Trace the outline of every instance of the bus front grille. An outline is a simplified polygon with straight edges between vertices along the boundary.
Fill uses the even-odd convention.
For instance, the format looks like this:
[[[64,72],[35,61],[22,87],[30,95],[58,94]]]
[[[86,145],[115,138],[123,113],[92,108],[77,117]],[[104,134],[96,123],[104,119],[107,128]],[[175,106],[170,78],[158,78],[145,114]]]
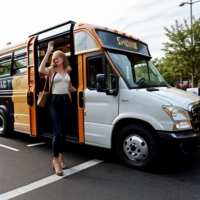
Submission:
[[[193,126],[194,131],[199,131],[200,129],[200,104],[199,107],[196,106],[191,109],[192,124]]]

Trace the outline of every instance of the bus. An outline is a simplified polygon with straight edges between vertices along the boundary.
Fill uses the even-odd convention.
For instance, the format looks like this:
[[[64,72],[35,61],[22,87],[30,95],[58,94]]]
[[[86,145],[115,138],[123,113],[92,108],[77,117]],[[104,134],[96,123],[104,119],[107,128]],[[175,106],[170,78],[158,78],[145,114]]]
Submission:
[[[8,136],[12,133],[21,132],[34,137],[53,137],[53,133],[49,123],[46,109],[36,105],[39,92],[43,90],[45,82],[45,75],[39,73],[38,69],[47,49],[48,42],[54,40],[54,50],[62,50],[68,58],[72,69],[70,74],[72,85],[78,90],[72,94],[72,112],[69,129],[66,135],[66,141],[95,146],[109,149],[120,158],[122,162],[130,167],[141,170],[151,169],[164,154],[171,154],[175,155],[191,153],[199,149],[200,129],[200,97],[190,93],[171,87],[164,79],[152,63],[151,56],[148,46],[145,42],[124,32],[100,26],[82,23],[77,23],[72,20],[30,35],[28,39],[16,44],[7,45],[0,49],[0,136]],[[51,55],[46,65],[50,67]]]

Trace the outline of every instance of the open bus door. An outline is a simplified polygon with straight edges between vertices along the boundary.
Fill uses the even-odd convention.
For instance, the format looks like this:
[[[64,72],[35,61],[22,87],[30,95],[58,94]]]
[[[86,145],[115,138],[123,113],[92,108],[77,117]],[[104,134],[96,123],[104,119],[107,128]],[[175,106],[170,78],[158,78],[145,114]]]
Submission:
[[[37,128],[36,109],[36,73],[35,66],[36,68],[35,59],[35,48],[36,40],[37,36],[30,38],[27,45],[27,72],[28,84],[27,99],[27,103],[29,107],[29,114],[30,130],[30,134],[34,136],[37,136]]]
[[[77,92],[78,108],[78,118],[79,136],[79,141],[80,143],[84,143],[85,142],[84,135],[84,114],[85,103],[84,96],[84,92],[86,88],[86,79],[85,66],[84,57],[85,59],[85,54],[83,55],[78,55],[78,82],[79,84]]]
[[[64,23],[47,29],[34,34],[30,35],[30,39],[27,46],[27,53],[28,59],[27,64],[28,84],[28,88],[27,101],[29,106],[30,112],[30,131],[31,135],[35,136],[39,135],[49,137],[53,136],[53,132],[52,132],[45,128],[43,129],[37,127],[37,123],[39,125],[38,117],[36,117],[39,112],[39,108],[36,108],[37,95],[39,92],[38,82],[36,83],[38,72],[37,65],[39,65],[38,60],[38,53],[37,53],[40,49],[40,45],[44,44],[45,48],[49,41],[54,40],[54,47],[59,48],[59,42],[62,42],[68,38],[70,38],[69,44],[70,48],[70,54],[71,66],[73,70],[72,73],[70,73],[72,85],[77,88],[77,96],[73,93],[73,109],[73,113],[71,121],[73,126],[70,131],[66,136],[66,140],[84,143],[84,136],[83,115],[84,115],[82,106],[84,101],[84,97],[80,96],[83,95],[83,68],[82,55],[78,56],[78,66],[77,66],[75,53],[74,50],[74,28],[75,22],[69,21]],[[75,121],[78,123],[73,123]]]

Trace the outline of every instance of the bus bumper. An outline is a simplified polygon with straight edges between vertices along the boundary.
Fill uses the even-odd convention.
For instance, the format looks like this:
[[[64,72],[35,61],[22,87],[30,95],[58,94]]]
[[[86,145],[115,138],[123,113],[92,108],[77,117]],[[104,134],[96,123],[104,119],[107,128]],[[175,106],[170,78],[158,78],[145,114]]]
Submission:
[[[165,154],[172,155],[188,154],[196,151],[200,149],[200,132],[196,133],[191,130],[187,131],[175,132],[164,132],[158,131],[158,133],[161,139],[163,148]]]

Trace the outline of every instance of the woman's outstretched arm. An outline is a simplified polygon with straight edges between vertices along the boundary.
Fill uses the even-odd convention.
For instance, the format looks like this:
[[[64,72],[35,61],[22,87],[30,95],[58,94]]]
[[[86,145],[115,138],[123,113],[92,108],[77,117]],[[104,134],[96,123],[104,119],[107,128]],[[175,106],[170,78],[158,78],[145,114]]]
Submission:
[[[54,42],[52,41],[51,40],[48,44],[48,47],[47,52],[44,57],[41,64],[40,63],[39,72],[45,75],[49,76],[49,69],[45,67],[46,63],[48,60],[49,56],[51,53],[53,49]]]

